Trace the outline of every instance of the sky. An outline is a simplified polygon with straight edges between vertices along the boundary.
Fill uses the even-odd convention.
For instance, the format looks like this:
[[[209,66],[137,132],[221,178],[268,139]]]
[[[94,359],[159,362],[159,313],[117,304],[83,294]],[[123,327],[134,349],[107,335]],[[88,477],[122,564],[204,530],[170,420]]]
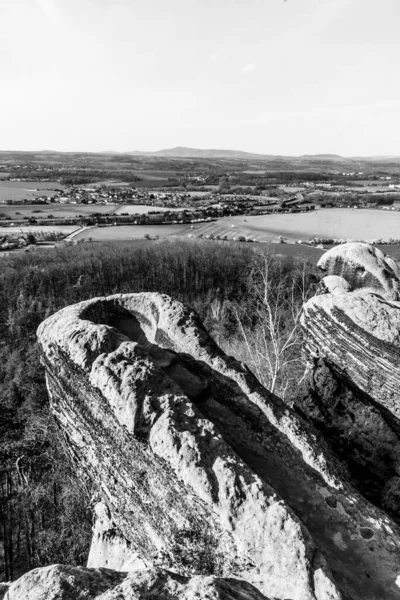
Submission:
[[[155,150],[177,146],[233,149],[266,154],[292,155],[330,153],[352,156],[400,155],[400,0],[0,0],[0,150],[122,151]]]

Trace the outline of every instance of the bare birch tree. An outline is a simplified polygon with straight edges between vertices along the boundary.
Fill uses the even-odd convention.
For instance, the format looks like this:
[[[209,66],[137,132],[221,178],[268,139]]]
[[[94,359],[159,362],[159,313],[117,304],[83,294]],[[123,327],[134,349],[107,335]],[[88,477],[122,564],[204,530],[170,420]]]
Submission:
[[[253,323],[246,322],[246,313],[235,308],[234,313],[238,323],[241,345],[229,350],[246,362],[263,385],[272,392],[277,393],[280,397],[285,398],[299,379],[301,371],[301,335],[299,320],[304,302],[314,293],[313,278],[310,278],[310,265],[308,261],[299,259],[294,262],[292,269],[288,270],[278,258],[269,254],[261,257],[251,273],[253,294],[246,312],[256,316]]]

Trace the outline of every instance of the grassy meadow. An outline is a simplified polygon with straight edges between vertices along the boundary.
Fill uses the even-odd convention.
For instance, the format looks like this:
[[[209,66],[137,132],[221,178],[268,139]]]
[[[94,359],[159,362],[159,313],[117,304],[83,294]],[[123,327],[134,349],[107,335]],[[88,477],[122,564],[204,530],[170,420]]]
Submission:
[[[338,208],[339,209],[321,209],[314,212],[287,214],[275,214],[255,216],[238,216],[222,218],[215,222],[197,225],[193,233],[197,235],[227,235],[229,239],[240,236],[250,237],[258,241],[267,242],[275,240],[281,235],[290,242],[294,242],[300,239],[307,240],[317,237],[363,240],[381,239],[387,241],[400,238],[400,212],[366,209],[355,210]]]
[[[52,196],[55,191],[65,189],[65,186],[56,181],[45,182],[41,181],[6,181],[0,180],[0,201],[14,200],[21,200],[40,197],[43,196]]]
[[[143,239],[147,234],[154,239],[157,235],[161,238],[167,237],[173,235],[182,235],[191,231],[189,225],[172,224],[170,225],[127,225],[117,226],[93,227],[86,229],[74,236],[75,240],[83,239],[87,240],[90,238],[94,241],[132,240]]]
[[[180,208],[174,208],[153,206],[143,205],[134,205],[128,204],[130,205],[123,205],[116,209],[114,214],[120,215],[123,214],[146,214],[152,211],[162,212],[175,211],[181,212],[183,210]]]
[[[34,225],[26,226],[0,227],[0,237],[4,235],[15,235],[19,233],[31,233],[35,234],[35,232],[55,232],[53,231],[64,233],[67,235],[78,229],[77,225],[62,225],[40,226],[33,224]]]
[[[77,234],[76,239],[87,239],[91,237],[94,241],[105,242],[139,240],[149,234],[150,238],[176,236],[202,238],[218,236],[232,242],[243,238],[271,245],[275,253],[287,255],[306,255],[313,259],[319,257],[322,251],[311,247],[302,251],[298,245],[294,246],[293,242],[300,240],[307,240],[317,237],[363,240],[380,239],[387,242],[392,238],[398,239],[400,230],[400,213],[391,211],[374,210],[324,209],[309,213],[281,214],[270,215],[226,217],[213,222],[190,225],[148,225],[137,226],[131,225],[90,228]],[[400,246],[380,246],[384,252],[400,260]],[[290,244],[271,244],[277,241],[279,236],[283,236]],[[123,206],[120,212],[128,212],[124,209],[131,208],[133,212],[139,207],[129,207]]]
[[[0,205],[0,217],[8,216],[14,219],[21,219],[25,217],[32,217],[40,219],[46,218],[51,216],[55,218],[67,218],[90,215],[95,213],[108,214],[113,213],[118,205],[101,205],[69,204],[63,204],[53,203],[55,204],[31,205]]]

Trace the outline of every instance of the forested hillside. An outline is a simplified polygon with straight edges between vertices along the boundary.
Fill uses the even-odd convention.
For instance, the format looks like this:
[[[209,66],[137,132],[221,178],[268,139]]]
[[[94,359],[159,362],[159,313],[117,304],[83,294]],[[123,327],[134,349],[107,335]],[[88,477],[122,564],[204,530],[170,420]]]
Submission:
[[[49,411],[44,377],[35,337],[36,328],[43,319],[63,307],[91,297],[123,292],[156,291],[163,292],[191,305],[197,310],[211,333],[222,347],[248,363],[260,379],[288,398],[300,368],[300,341],[297,322],[300,307],[316,281],[312,266],[302,262],[271,257],[253,246],[200,241],[156,241],[152,246],[140,248],[87,244],[2,258],[0,264],[0,580],[14,579],[31,568],[52,563],[85,564],[91,537],[91,498],[96,492],[91,483],[78,477],[65,454],[62,437]]]

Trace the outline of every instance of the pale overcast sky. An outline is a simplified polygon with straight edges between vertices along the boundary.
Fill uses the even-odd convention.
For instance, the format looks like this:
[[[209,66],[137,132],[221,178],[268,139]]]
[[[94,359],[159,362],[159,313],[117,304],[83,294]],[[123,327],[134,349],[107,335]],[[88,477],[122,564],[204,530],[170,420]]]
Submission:
[[[226,148],[274,154],[335,153],[346,155],[400,155],[400,0],[0,0],[0,149],[113,150],[153,150],[180,145],[203,148]]]

